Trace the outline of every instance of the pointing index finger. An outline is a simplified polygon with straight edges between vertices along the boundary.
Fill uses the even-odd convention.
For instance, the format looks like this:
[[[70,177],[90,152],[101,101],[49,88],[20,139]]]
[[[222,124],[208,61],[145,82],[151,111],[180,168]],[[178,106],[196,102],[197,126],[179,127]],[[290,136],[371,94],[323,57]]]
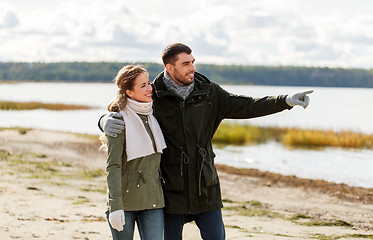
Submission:
[[[305,91],[300,94],[303,95],[303,96],[309,94],[313,93],[313,90],[307,90],[309,91]]]

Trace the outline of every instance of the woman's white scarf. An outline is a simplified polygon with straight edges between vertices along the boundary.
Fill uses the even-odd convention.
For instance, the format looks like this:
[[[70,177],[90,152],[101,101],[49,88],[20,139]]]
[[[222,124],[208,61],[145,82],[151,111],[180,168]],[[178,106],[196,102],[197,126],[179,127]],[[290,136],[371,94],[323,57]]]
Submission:
[[[153,145],[150,136],[146,130],[143,122],[137,114],[146,115],[148,118],[148,122],[152,133],[154,138],[154,143],[155,143],[157,152],[162,153],[162,151],[166,146],[164,138],[159,125],[153,114],[152,106],[152,102],[147,103],[139,102],[133,100],[127,97],[127,104],[125,108],[120,112],[123,117],[125,124],[125,130],[127,161],[146,156],[155,153]]]

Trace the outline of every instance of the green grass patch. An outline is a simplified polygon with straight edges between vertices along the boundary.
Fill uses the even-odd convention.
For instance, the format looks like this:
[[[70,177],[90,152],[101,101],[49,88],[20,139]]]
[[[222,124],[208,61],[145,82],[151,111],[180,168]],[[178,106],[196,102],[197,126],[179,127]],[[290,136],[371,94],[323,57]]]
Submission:
[[[89,170],[84,170],[73,168],[71,164],[53,160],[49,159],[46,154],[38,154],[32,153],[23,155],[15,154],[11,154],[4,150],[0,150],[0,159],[7,163],[7,173],[10,175],[15,175],[26,178],[39,179],[48,179],[48,180],[57,178],[61,180],[74,179],[86,179],[97,178],[107,175],[103,169]]]
[[[92,109],[93,107],[82,105],[69,104],[51,103],[31,102],[22,102],[4,101],[0,101],[0,110],[31,110],[40,109],[55,110],[59,111],[60,110],[75,110]]]
[[[236,229],[240,231],[241,232],[248,232],[248,230],[244,228],[240,227],[236,225],[225,225],[226,228]]]
[[[373,239],[373,234],[351,234],[347,235],[342,236],[344,237],[357,238]]]
[[[1,149],[0,150],[0,159],[3,160],[7,160],[10,155],[11,155],[8,151]]]
[[[274,236],[285,237],[289,238],[293,238],[296,236],[293,236],[285,234],[274,234]]]
[[[91,134],[75,133],[73,134],[75,135],[86,138],[90,139],[97,140],[100,138],[100,135]]]
[[[88,198],[84,196],[79,196],[76,198],[78,199],[73,202],[74,205],[78,205],[88,203],[90,202]]]
[[[278,213],[270,211],[266,209],[257,209],[244,206],[236,206],[232,207],[224,207],[224,210],[231,210],[236,211],[239,215],[243,216],[247,216],[251,217],[255,216],[268,217],[273,218],[277,217],[281,217],[282,215]]]
[[[38,158],[46,158],[49,157],[45,154],[36,154],[35,156]]]
[[[86,187],[80,188],[81,191],[86,192],[92,192],[107,193],[107,189],[106,186],[100,188],[93,186],[88,186],[90,187]]]
[[[0,127],[0,131],[9,130],[14,130],[20,132],[18,133],[22,135],[27,134],[27,132],[31,130],[30,128],[14,127],[9,128],[5,127]]]
[[[289,220],[297,224],[307,226],[336,226],[349,227],[353,227],[353,225],[343,220],[326,221],[322,221],[316,220],[312,217],[307,215],[301,214],[296,214],[292,217],[286,219]]]
[[[237,202],[231,201],[229,206],[224,207],[223,210],[234,211],[238,214],[242,216],[247,216],[251,217],[256,216],[261,216],[273,218],[277,217],[281,218],[283,217],[281,214],[268,210],[261,202],[257,201]]]
[[[26,133],[30,130],[25,128],[21,128],[18,130],[19,134],[23,135],[28,134]]]
[[[236,225],[225,225],[225,227],[230,228],[237,229],[241,230],[242,228]]]
[[[98,169],[94,170],[85,170],[82,172],[82,176],[84,176],[86,178],[95,178],[103,176],[107,175],[106,174],[106,172],[102,169]]]
[[[229,203],[244,204],[249,204],[250,206],[257,207],[264,207],[264,204],[259,201],[255,200],[252,200],[244,202],[239,202],[228,199],[222,199],[222,202],[225,203]]]
[[[358,239],[373,239],[373,234],[347,234],[338,236],[334,235],[330,235],[330,236],[322,234],[316,234],[311,238],[321,240],[335,240],[347,238]]]
[[[65,171],[61,171],[62,166],[57,162],[53,161],[35,161],[27,159],[19,158],[14,158],[9,162],[12,168],[14,173],[21,176],[26,178],[37,179],[52,179],[57,177],[66,179],[70,177],[69,172]]]
[[[338,226],[349,227],[353,227],[353,225],[343,220],[336,220],[334,221],[315,221],[307,222],[297,223],[299,224],[309,226]]]
[[[250,201],[245,202],[247,203],[254,207],[263,207],[263,205],[260,201],[252,200]]]
[[[301,214],[295,214],[293,217],[289,218],[289,220],[296,221],[300,219],[311,219],[312,217],[307,215]]]

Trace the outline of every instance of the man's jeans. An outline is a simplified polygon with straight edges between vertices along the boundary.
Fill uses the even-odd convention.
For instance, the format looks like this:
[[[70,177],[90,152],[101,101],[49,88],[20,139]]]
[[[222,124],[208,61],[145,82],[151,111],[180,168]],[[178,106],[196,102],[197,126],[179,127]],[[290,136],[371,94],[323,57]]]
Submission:
[[[108,220],[109,212],[106,212],[106,216],[111,230],[113,240],[122,240],[133,239],[135,222],[136,221],[140,236],[142,240],[163,240],[164,223],[164,219],[163,208],[159,209],[136,211],[125,211],[125,223],[123,231],[118,231],[112,228]]]
[[[195,215],[171,214],[165,214],[165,240],[181,240],[182,236],[183,226],[187,221],[194,220],[196,224],[200,231],[201,238],[205,240],[225,240],[225,229],[222,217],[221,209],[208,212]]]

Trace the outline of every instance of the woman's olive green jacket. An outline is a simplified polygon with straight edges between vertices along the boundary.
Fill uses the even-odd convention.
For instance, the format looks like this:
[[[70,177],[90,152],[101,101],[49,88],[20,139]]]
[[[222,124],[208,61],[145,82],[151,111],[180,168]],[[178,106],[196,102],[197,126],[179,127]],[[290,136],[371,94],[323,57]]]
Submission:
[[[259,117],[279,112],[291,108],[285,101],[286,96],[255,98],[230,94],[218,85],[209,81],[204,75],[195,72],[195,88],[185,101],[166,88],[163,81],[163,73],[159,74],[153,82],[153,101],[154,114],[160,125],[166,141],[167,147],[162,154],[161,163],[161,169],[164,180],[165,212],[172,214],[197,214],[222,208],[222,204],[219,180],[214,163],[215,155],[212,148],[211,140],[216,130],[223,119],[239,119]]]
[[[160,165],[161,153],[156,153],[129,161],[127,161],[127,157],[125,149],[125,130],[117,138],[106,136],[107,140],[108,154],[106,167],[108,192],[107,211],[112,212],[117,210],[134,211],[162,208],[164,207],[164,198],[161,184]],[[146,116],[139,115],[142,120],[147,131],[150,135],[154,146],[154,142],[149,125],[148,125]]]

